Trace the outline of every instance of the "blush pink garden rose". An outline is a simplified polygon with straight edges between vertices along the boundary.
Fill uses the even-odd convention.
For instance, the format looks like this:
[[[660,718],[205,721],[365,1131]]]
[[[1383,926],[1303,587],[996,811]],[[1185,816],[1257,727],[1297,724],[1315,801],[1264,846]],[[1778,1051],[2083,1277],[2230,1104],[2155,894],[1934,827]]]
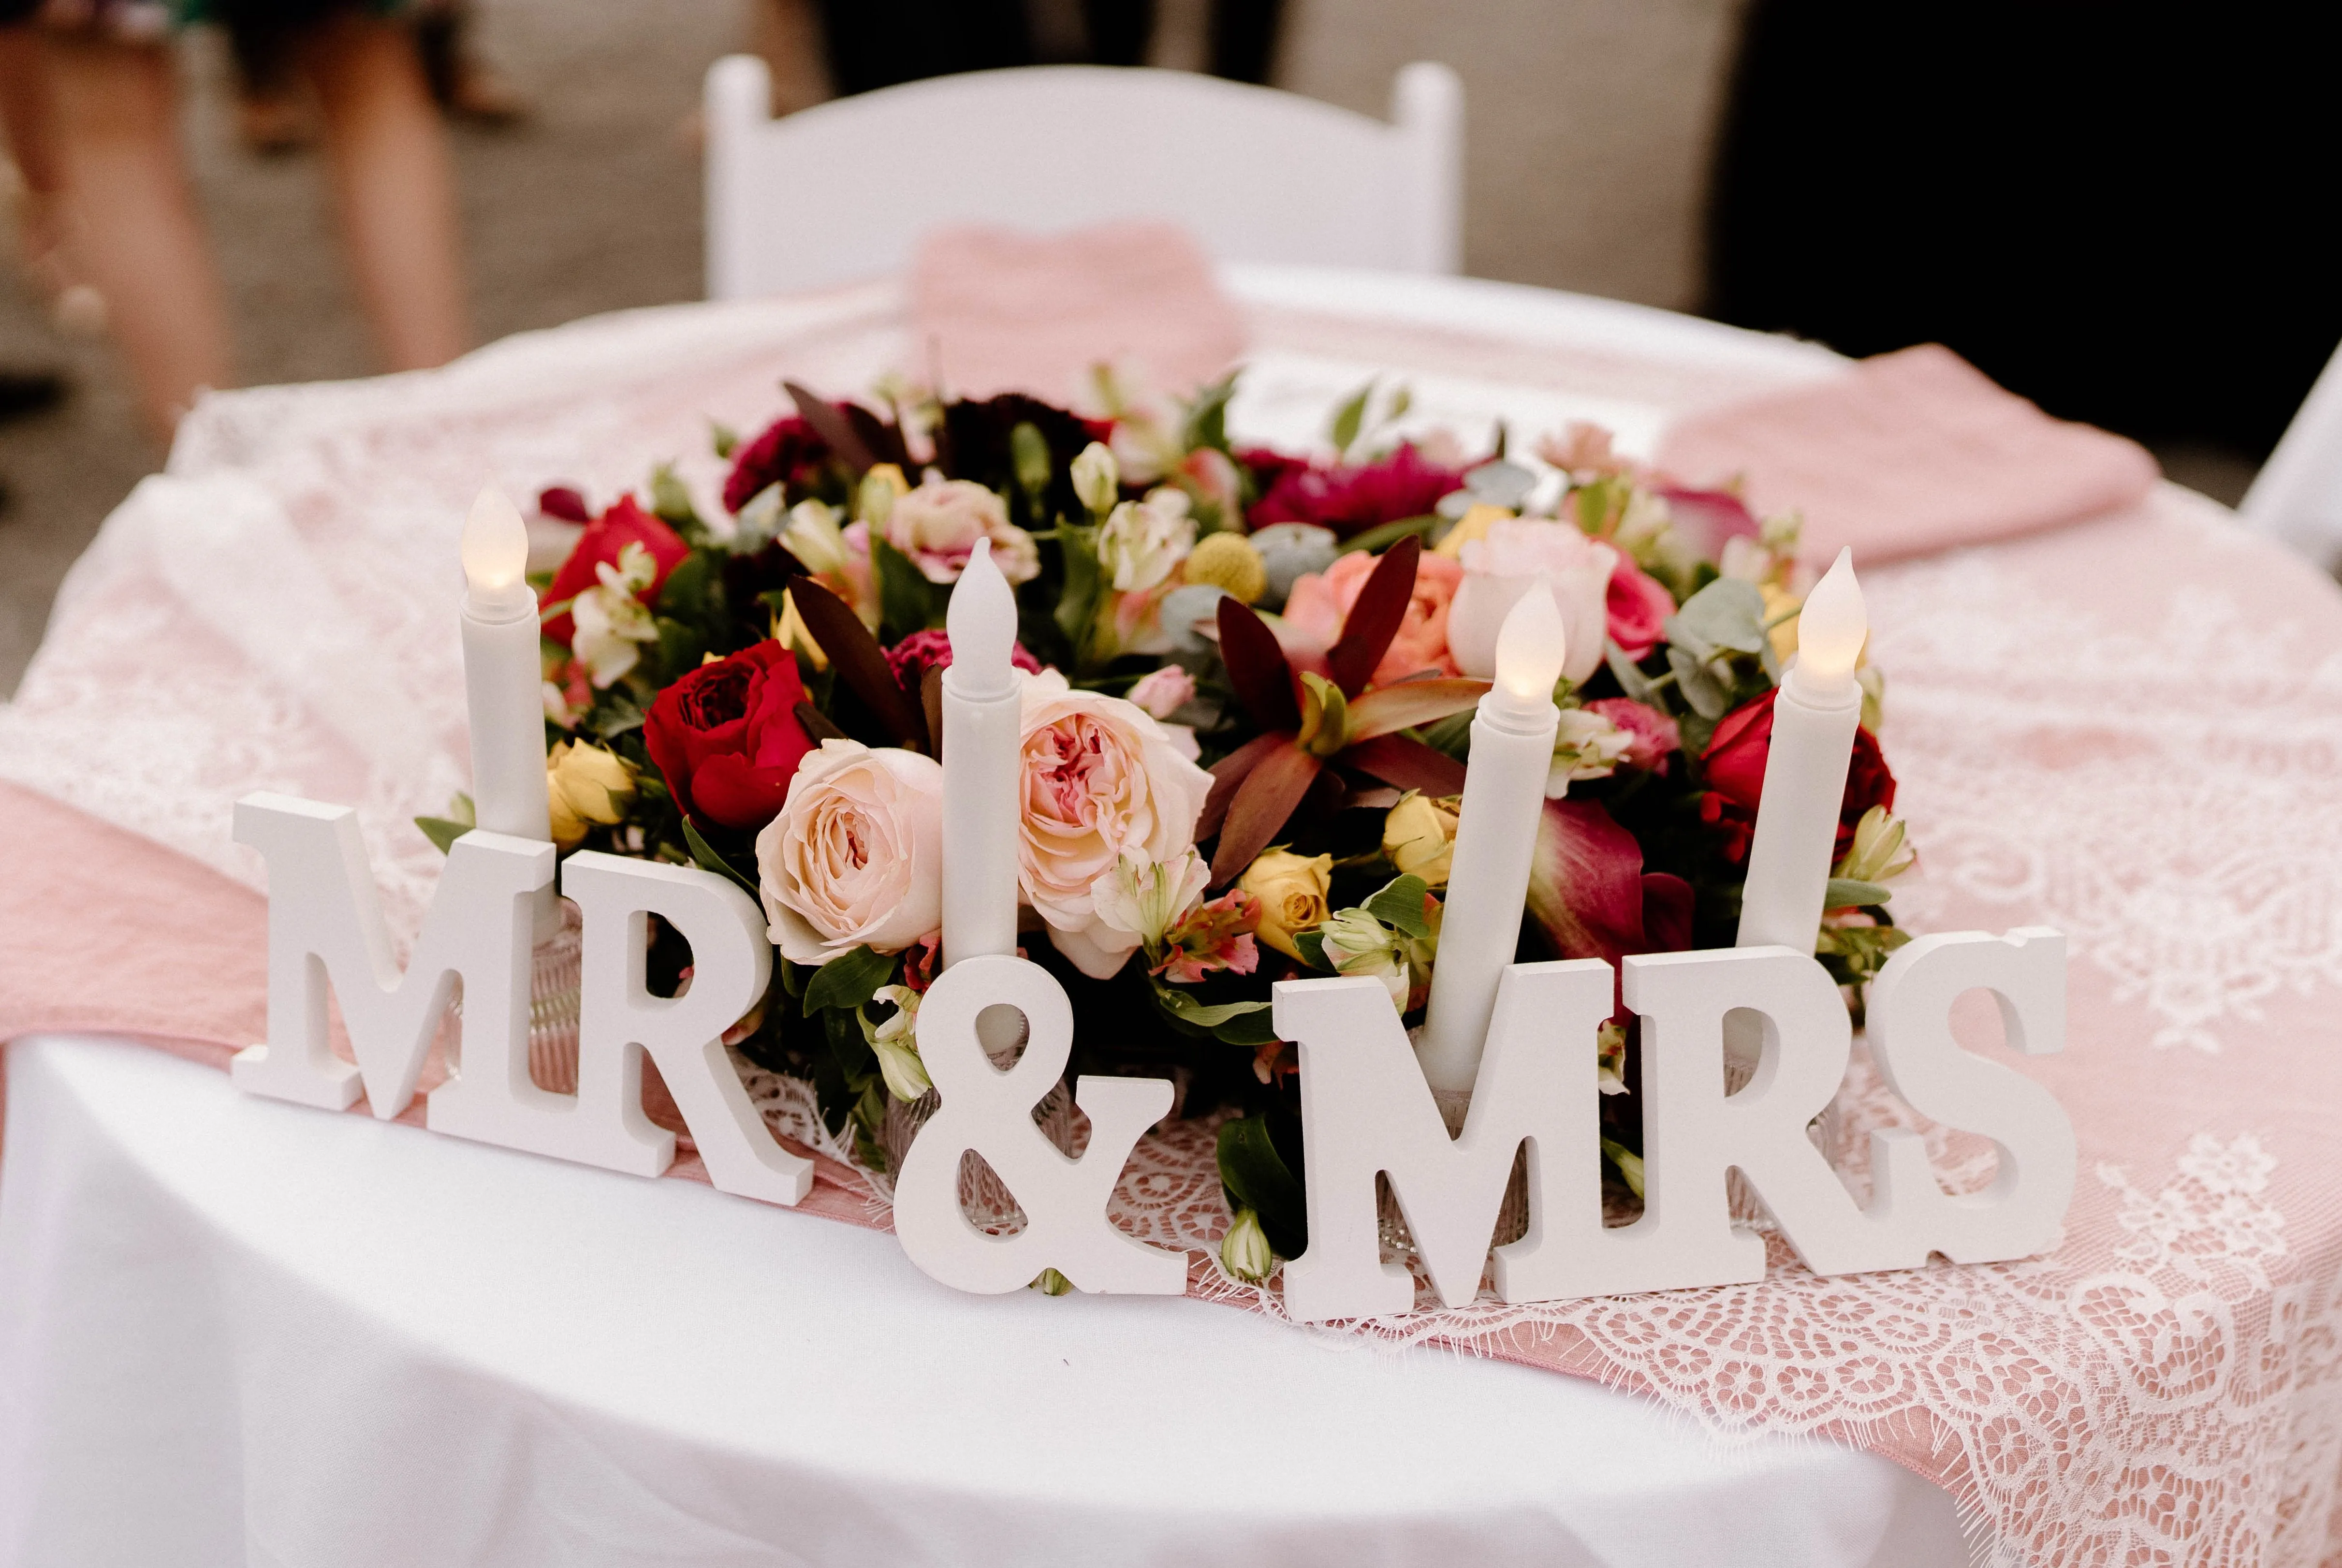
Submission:
[[[1611,545],[1590,539],[1574,524],[1556,521],[1522,518],[1496,522],[1484,537],[1463,545],[1460,557],[1463,574],[1450,614],[1450,646],[1462,673],[1483,680],[1494,676],[1496,635],[1512,606],[1541,575],[1546,580],[1567,634],[1567,651],[1562,673],[1573,684],[1584,682],[1601,665],[1608,625],[1607,595],[1619,553]]]
[[[1140,943],[1137,934],[1109,924],[1097,911],[1092,890],[1126,856],[1139,865],[1168,864],[1194,846],[1196,826],[1213,780],[1150,715],[1126,700],[1071,688],[1063,674],[1052,669],[1024,679],[1021,720],[1022,805],[1018,857],[1021,893],[1046,924],[1055,944],[1086,974],[1102,979],[1116,973]]]
[[[1401,625],[1372,674],[1371,681],[1379,686],[1427,670],[1451,676],[1462,673],[1450,649],[1451,609],[1465,573],[1456,562],[1426,552],[1419,557],[1412,595]],[[1379,559],[1362,550],[1338,556],[1326,573],[1305,574],[1295,581],[1282,614],[1286,622],[1328,648],[1340,635],[1346,618]]]
[[[925,482],[895,499],[884,523],[886,543],[911,560],[931,583],[956,583],[979,538],[991,539],[993,559],[1011,584],[1030,581],[1039,572],[1037,546],[1029,534],[1011,524],[999,495],[982,484],[964,480],[946,480],[931,473]]]
[[[756,838],[756,853],[769,938],[791,962],[816,966],[863,944],[887,954],[911,947],[937,930],[941,920],[943,769],[934,759],[903,749],[869,747],[851,740],[829,739],[800,764],[782,810]]]

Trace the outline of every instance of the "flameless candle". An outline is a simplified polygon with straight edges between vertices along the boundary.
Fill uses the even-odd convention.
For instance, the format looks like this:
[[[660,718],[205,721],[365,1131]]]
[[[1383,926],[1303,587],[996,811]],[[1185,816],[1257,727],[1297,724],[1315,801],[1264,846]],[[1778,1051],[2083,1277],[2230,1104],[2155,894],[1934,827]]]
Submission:
[[[525,578],[528,544],[525,524],[511,503],[492,485],[479,493],[465,521],[460,552],[467,585],[461,615],[476,825],[490,831],[536,841],[551,841],[537,600]],[[537,901],[537,935],[545,937],[558,923],[556,894],[549,886]]]
[[[1496,638],[1495,685],[1480,701],[1471,727],[1471,749],[1418,1061],[1453,1126],[1475,1082],[1500,978],[1515,956],[1559,717],[1552,694],[1567,654],[1566,628],[1547,584],[1542,577],[1509,611]]]
[[[1845,549],[1808,595],[1798,618],[1798,654],[1778,690],[1758,814],[1749,851],[1736,945],[1782,944],[1809,954],[1814,949],[1824,907],[1850,757],[1860,718],[1862,694],[1854,672],[1867,634],[1867,614],[1848,549]]]
[[[948,602],[946,624],[953,660],[942,675],[944,799],[942,936],[946,965],[971,956],[1016,954],[1017,943],[1021,686],[1011,658],[1017,627],[1014,594],[990,556],[989,541],[979,541]]]

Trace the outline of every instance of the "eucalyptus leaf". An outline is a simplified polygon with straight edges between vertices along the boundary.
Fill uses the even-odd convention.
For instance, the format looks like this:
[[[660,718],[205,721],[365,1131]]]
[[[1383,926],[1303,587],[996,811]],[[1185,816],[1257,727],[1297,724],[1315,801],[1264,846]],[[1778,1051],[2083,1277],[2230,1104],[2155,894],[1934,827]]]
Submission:
[[[1651,690],[1650,681],[1615,641],[1606,641],[1605,657],[1607,666],[1618,683],[1625,695],[1636,702],[1647,702]]]
[[[878,953],[865,944],[830,960],[818,969],[805,989],[804,1008],[808,1014],[828,1009],[856,1010],[868,1003],[880,986],[886,984],[896,965],[896,955]]]
[[[1676,677],[1677,688],[1695,713],[1712,723],[1723,716],[1730,707],[1730,690],[1707,665],[1681,644],[1670,644],[1666,655],[1671,670]]]
[[[1747,654],[1758,654],[1767,644],[1764,598],[1756,585],[1737,578],[1717,577],[1686,600],[1666,624],[1671,641],[1691,640]]]
[[[1472,501],[1518,511],[1536,484],[1536,473],[1521,464],[1499,457],[1481,464],[1465,473],[1464,482]]]

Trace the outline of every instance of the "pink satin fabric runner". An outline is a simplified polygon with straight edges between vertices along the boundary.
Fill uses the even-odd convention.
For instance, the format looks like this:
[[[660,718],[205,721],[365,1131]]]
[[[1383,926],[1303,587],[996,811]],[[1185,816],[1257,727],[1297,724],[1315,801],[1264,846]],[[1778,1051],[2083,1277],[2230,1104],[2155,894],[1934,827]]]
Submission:
[[[1660,465],[1688,483],[1708,485],[1745,477],[1746,498],[1759,515],[1800,512],[1805,521],[1800,554],[1819,567],[1851,544],[1859,566],[2026,534],[2113,511],[2141,499],[2159,475],[2154,458],[2134,442],[2088,426],[2052,419],[2028,402],[2000,388],[1949,349],[1928,344],[1862,361],[1846,377],[1729,404],[1678,422],[1667,431],[1656,457]]]

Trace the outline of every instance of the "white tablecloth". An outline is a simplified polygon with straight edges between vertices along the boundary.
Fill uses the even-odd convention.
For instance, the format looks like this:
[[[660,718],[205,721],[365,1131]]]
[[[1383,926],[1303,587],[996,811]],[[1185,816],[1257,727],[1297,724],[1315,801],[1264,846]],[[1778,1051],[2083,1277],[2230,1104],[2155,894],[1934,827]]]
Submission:
[[[1350,1564],[1948,1568],[1967,1561],[1949,1499],[1887,1460],[1824,1443],[1770,1440],[1726,1450],[1637,1399],[1575,1379],[1432,1350],[1383,1353],[1191,1299],[960,1295],[919,1275],[891,1237],[728,1197],[691,1183],[640,1181],[385,1124],[237,1096],[221,1074],[127,1043],[46,1037],[9,1047],[5,1174],[0,1174],[0,1563],[15,1568],[536,1564]]]
[[[668,1182],[636,1181],[388,1125],[236,1097],[223,1075],[134,1045],[52,1037],[11,1046],[0,1218],[0,1568],[172,1564],[1155,1563],[1927,1565],[1967,1561],[1949,1499],[1885,1459],[1826,1443],[1770,1439],[1727,1449],[1654,1405],[1571,1378],[1426,1349],[1386,1353],[1192,1300],[959,1296],[917,1273],[892,1238]],[[1389,364],[1368,331],[1307,332],[1303,315],[1504,337],[1524,355],[1518,380],[1412,375],[1416,423],[1534,432],[1572,416],[1603,418],[1646,452],[1666,417],[1705,400],[1832,372],[1827,352],[1646,310],[1494,284],[1247,267],[1226,280],[1249,305],[1282,313],[1282,343],[1256,357],[1232,421],[1248,438],[1308,442],[1334,398]],[[651,428],[616,403],[556,422],[564,435],[496,447],[498,464],[615,487],[695,437],[698,414],[770,405],[766,377],[731,367],[702,392],[692,370],[770,312],[753,305],[636,315],[501,344],[445,376],[248,394],[210,406],[174,474],[275,461],[298,439],[345,454],[425,401],[501,408],[561,366],[581,399],[615,369],[673,357],[676,408]],[[205,801],[180,816],[116,802],[111,814],[245,875]],[[375,846],[393,914],[412,911],[422,884]],[[70,796],[89,770],[54,733],[45,755],[75,772],[25,780]],[[410,496],[383,527],[454,525]],[[829,373],[864,363],[848,343]],[[403,757],[392,781],[423,790]]]

